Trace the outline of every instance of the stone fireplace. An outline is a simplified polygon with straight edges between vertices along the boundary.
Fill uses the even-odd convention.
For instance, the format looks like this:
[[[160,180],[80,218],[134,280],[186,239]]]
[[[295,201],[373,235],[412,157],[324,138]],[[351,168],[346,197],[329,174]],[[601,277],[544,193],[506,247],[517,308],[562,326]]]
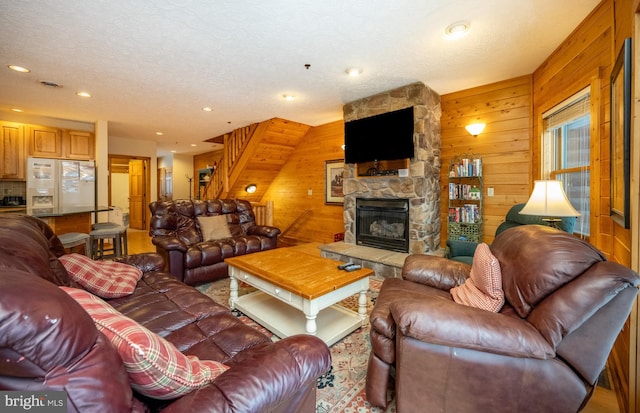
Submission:
[[[356,218],[358,200],[372,199],[377,201],[399,199],[407,203],[408,211],[408,220],[405,227],[408,244],[405,251],[413,254],[438,252],[440,245],[440,151],[441,145],[440,122],[441,111],[440,96],[422,83],[414,83],[403,87],[346,104],[343,108],[345,122],[414,106],[414,134],[415,156],[409,161],[407,177],[398,175],[365,177],[357,175],[354,164],[345,164],[344,202],[345,244],[359,244]],[[389,248],[379,244],[376,248]],[[387,228],[393,230],[394,226]]]

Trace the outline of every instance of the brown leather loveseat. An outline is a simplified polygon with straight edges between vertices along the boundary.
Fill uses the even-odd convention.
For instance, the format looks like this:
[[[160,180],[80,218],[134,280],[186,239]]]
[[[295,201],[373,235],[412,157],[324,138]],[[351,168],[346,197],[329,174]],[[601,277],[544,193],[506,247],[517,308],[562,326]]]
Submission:
[[[217,280],[228,276],[227,264],[223,262],[225,258],[273,249],[277,246],[277,237],[281,232],[276,227],[256,225],[255,218],[251,205],[248,201],[235,199],[217,199],[215,200],[181,200],[152,202],[149,207],[151,211],[150,234],[158,253],[162,255],[168,266],[169,272],[188,285],[196,285]],[[199,218],[219,216],[225,214],[231,237],[208,240],[204,237]]]
[[[274,343],[266,336],[243,323],[228,310],[194,288],[183,284],[170,274],[162,272],[163,264],[161,257],[155,253],[132,255],[121,260],[141,269],[143,274],[132,295],[106,300],[116,310],[164,338],[184,354],[223,363],[230,367],[208,384],[171,400],[160,400],[141,395],[133,390],[120,354],[81,306],[58,286],[81,288],[69,275],[59,259],[64,253],[62,244],[45,223],[29,216],[4,214],[0,218],[0,390],[67,391],[67,412],[181,412],[315,412],[316,379],[330,368],[331,359],[328,347],[318,338],[305,335],[289,337]]]
[[[499,265],[505,302],[498,313],[454,302],[450,290],[466,282],[472,267],[467,264],[435,256],[411,255],[405,261],[401,278],[385,279],[370,318],[372,351],[370,355],[366,388],[368,402],[385,407],[390,376],[395,368],[395,394],[398,412],[453,412],[457,413],[488,412],[576,412],[582,409],[591,396],[615,340],[627,319],[638,292],[639,276],[630,269],[609,261],[593,246],[565,232],[540,225],[526,225],[508,229],[497,236],[489,249]]]

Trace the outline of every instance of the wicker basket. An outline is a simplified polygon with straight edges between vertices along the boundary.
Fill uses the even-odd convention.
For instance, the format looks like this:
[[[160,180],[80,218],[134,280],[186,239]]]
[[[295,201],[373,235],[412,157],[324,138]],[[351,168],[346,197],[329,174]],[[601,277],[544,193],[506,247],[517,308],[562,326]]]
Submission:
[[[478,242],[482,242],[482,238],[481,223],[464,223],[448,222],[448,235],[449,239],[456,240]]]

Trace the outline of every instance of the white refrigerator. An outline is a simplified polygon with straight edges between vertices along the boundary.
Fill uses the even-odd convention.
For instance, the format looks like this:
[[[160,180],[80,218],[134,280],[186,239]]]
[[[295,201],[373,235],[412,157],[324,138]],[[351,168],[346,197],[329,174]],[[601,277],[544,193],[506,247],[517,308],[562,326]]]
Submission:
[[[29,157],[27,167],[27,213],[62,213],[82,209],[89,211],[95,209],[96,178],[94,161],[63,160],[59,159],[35,158]]]

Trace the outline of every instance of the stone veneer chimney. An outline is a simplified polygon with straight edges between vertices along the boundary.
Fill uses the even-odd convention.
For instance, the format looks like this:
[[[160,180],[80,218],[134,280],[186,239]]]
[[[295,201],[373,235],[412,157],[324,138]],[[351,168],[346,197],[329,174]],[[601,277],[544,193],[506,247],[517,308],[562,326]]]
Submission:
[[[410,207],[409,218],[409,253],[414,254],[433,252],[439,250],[441,225],[440,214],[440,174],[441,130],[440,126],[441,108],[440,95],[422,83],[419,82],[346,104],[343,108],[344,120],[346,122],[414,106],[414,135],[415,157],[410,160],[408,177],[389,176],[357,177],[354,164],[345,164],[344,202],[345,243],[355,244],[355,232],[356,198],[408,198]]]

